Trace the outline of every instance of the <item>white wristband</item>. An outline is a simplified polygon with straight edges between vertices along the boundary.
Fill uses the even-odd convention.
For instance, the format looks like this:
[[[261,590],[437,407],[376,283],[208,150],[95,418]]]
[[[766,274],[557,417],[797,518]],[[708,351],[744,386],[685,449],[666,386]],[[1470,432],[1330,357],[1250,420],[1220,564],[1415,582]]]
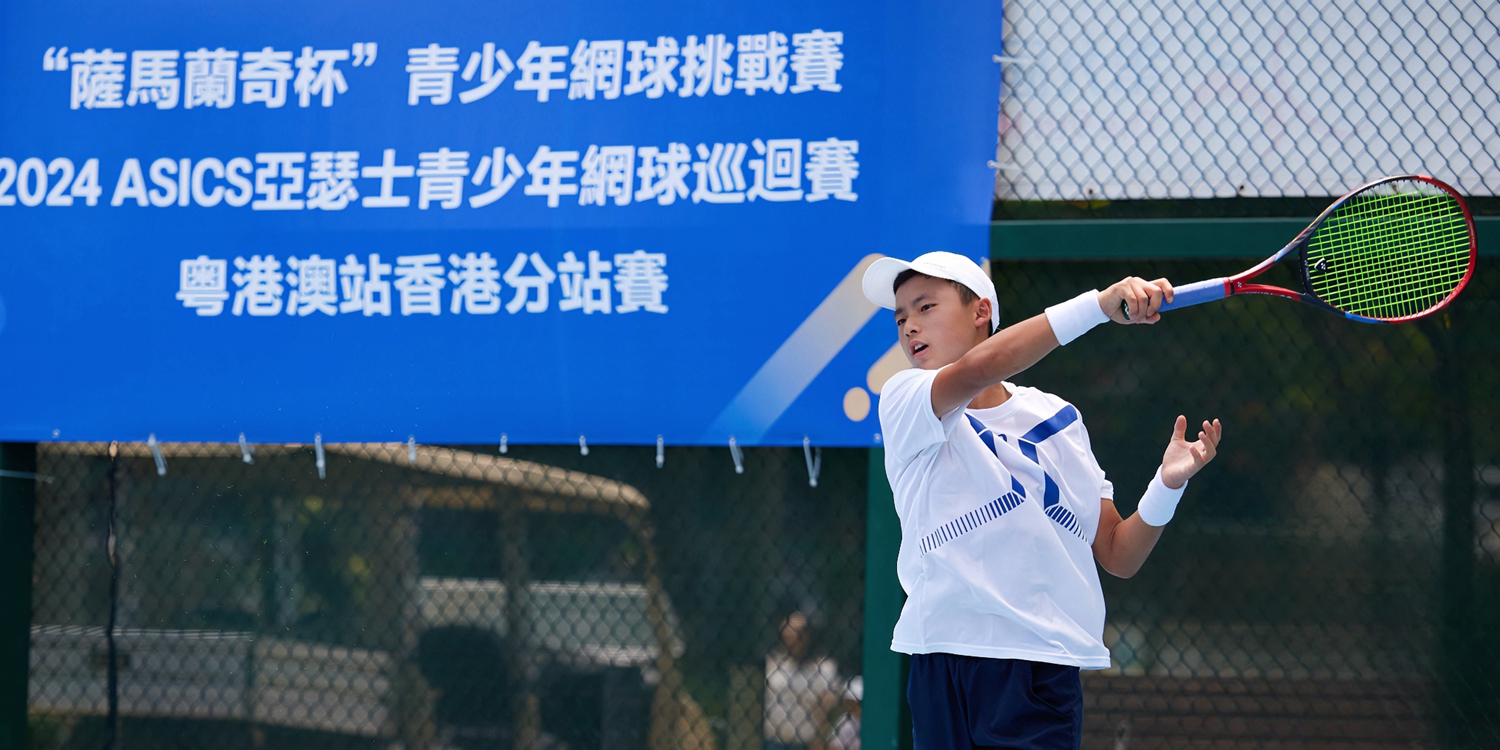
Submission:
[[[1166,525],[1173,517],[1175,510],[1188,483],[1186,481],[1181,488],[1170,489],[1163,483],[1160,466],[1138,504],[1137,514],[1149,525],[1157,528]]]
[[[1109,320],[1098,302],[1098,290],[1091,290],[1063,303],[1046,308],[1045,313],[1060,345],[1066,345],[1096,326]]]

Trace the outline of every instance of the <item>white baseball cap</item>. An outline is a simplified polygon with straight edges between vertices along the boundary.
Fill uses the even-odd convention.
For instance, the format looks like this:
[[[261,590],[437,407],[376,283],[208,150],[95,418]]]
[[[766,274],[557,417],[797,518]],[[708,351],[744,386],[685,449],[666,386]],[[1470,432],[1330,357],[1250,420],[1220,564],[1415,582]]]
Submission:
[[[993,330],[999,330],[1000,310],[996,291],[993,281],[974,261],[964,256],[944,251],[934,251],[922,255],[910,262],[888,257],[877,260],[869,267],[863,277],[862,286],[865,296],[873,303],[881,307],[894,310],[896,305],[894,283],[897,276],[908,269],[925,275],[957,282],[968,288],[978,296],[991,302],[991,321]]]

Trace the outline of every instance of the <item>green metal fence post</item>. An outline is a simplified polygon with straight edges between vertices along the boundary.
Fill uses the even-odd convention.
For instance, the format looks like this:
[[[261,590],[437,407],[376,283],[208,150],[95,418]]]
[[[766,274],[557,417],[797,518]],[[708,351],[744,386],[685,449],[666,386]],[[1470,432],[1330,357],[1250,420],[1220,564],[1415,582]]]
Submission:
[[[0,443],[0,491],[0,602],[4,602],[0,609],[0,750],[26,750],[28,743],[27,697],[29,676],[29,660],[35,491],[35,480],[32,476],[36,470],[36,445],[32,443]]]
[[[1486,710],[1479,697],[1485,676],[1475,673],[1477,635],[1475,615],[1475,531],[1474,504],[1476,495],[1474,439],[1470,416],[1472,408],[1468,386],[1467,333],[1463,325],[1467,305],[1460,303],[1449,308],[1428,330],[1438,357],[1436,373],[1443,430],[1443,517],[1441,558],[1440,653],[1441,723],[1444,746],[1454,748],[1477,747],[1482,740],[1476,735]]]
[[[890,650],[891,635],[906,597],[895,572],[901,534],[899,522],[894,510],[893,495],[885,474],[883,448],[870,450],[869,457],[863,656],[862,747],[868,750],[898,750],[912,747],[909,708],[905,696],[907,658]]]

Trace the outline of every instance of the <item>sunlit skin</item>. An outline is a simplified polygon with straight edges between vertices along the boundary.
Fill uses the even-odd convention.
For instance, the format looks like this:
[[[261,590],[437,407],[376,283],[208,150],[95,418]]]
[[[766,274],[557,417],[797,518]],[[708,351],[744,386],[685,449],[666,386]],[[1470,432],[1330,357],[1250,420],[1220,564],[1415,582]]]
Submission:
[[[952,281],[919,275],[908,280],[896,289],[895,319],[904,354],[913,367],[926,370],[941,370],[933,381],[932,402],[934,413],[941,417],[963,406],[978,409],[1000,406],[1011,396],[1001,382],[1033,365],[1059,344],[1045,315],[1038,315],[989,335],[991,302],[983,297],[965,304]],[[1101,498],[1101,515],[1092,551],[1105,571],[1122,578],[1130,578],[1140,569],[1161,535],[1163,527],[1150,526],[1136,514],[1123,520],[1111,499]],[[1160,320],[1159,307],[1173,298],[1172,286],[1165,278],[1149,282],[1131,276],[1098,293],[1099,306],[1113,322],[1129,325],[1151,325]],[[1179,488],[1214,458],[1223,433],[1220,420],[1204,421],[1195,441],[1186,441],[1187,417],[1177,416],[1161,465],[1163,483],[1170,488]],[[1127,319],[1122,312],[1122,302],[1133,311],[1145,311]]]

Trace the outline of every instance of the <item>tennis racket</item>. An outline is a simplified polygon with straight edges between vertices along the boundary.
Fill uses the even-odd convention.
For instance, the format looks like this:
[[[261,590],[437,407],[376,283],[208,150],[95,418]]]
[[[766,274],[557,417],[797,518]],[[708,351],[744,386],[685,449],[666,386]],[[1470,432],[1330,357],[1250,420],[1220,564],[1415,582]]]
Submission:
[[[1388,176],[1362,185],[1335,201],[1289,244],[1263,262],[1237,275],[1206,280],[1174,288],[1174,300],[1159,307],[1162,312],[1218,300],[1236,294],[1266,294],[1295,299],[1364,323],[1400,323],[1418,319],[1441,310],[1455,298],[1472,276],[1477,250],[1474,222],[1467,204],[1452,187],[1427,175]],[[1249,282],[1287,256],[1294,256],[1303,287],[1302,292]]]

